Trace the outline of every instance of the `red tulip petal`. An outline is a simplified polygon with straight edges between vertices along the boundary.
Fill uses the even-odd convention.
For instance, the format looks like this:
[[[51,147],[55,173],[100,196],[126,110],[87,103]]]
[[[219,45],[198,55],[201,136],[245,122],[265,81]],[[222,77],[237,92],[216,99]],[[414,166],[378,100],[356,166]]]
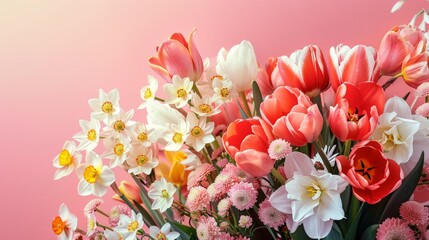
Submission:
[[[161,65],[165,66],[171,76],[176,74],[183,78],[188,77],[192,78],[191,74],[193,74],[193,65],[191,57],[186,47],[177,41],[172,40],[163,43],[160,47],[158,52]]]
[[[235,157],[236,162],[238,167],[248,173],[256,177],[261,177],[267,175],[271,171],[274,166],[274,161],[270,158],[268,154],[264,152],[259,152],[253,149],[249,149],[242,152],[238,152]]]

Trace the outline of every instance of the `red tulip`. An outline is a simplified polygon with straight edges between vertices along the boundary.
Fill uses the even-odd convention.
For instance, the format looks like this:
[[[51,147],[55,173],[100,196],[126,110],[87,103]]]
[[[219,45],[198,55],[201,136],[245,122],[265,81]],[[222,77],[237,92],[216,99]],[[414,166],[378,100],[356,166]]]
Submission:
[[[368,140],[357,143],[353,148],[348,159],[344,156],[337,156],[337,164],[340,175],[352,186],[353,192],[356,198],[373,205],[395,190],[401,185],[404,175],[399,165],[393,160],[389,159],[384,156],[382,146],[376,141],[370,141]]]
[[[181,33],[175,33],[165,42],[160,45],[157,49],[157,55],[149,58],[149,64],[151,68],[167,81],[170,82],[173,75],[179,75],[181,78],[188,77],[195,82],[200,79],[204,69],[202,59],[195,44],[196,33],[196,29],[193,29],[190,33],[187,42]]]
[[[331,130],[336,137],[342,141],[351,140],[359,141],[368,139],[375,129],[379,114],[383,112],[385,100],[384,90],[378,85],[372,82],[362,82],[356,85],[347,82],[340,85],[336,93],[335,107],[330,107],[330,111],[328,121]]]
[[[278,87],[272,95],[267,96],[261,105],[261,113],[263,118],[273,126],[273,132],[276,137],[286,140],[293,146],[302,146],[315,140],[320,134],[323,124],[323,118],[316,104],[312,104],[312,103],[307,95],[295,88],[289,87]]]
[[[424,33],[420,29],[407,25],[401,25],[393,28],[385,34],[381,42],[378,52],[378,63],[380,64],[381,74],[385,75],[389,75],[393,76],[401,72],[401,66],[403,61],[406,56],[416,48],[420,41],[425,40]]]
[[[428,55],[426,51],[426,40],[422,40],[418,45],[411,53],[406,56],[402,64],[402,70],[401,74],[406,84],[416,89],[421,83],[429,81],[429,74],[428,59],[429,61]]]
[[[274,138],[271,132],[271,127],[263,119],[257,118],[253,118],[249,119],[237,119],[229,125],[226,132],[223,136],[223,143],[226,150],[236,162],[238,167],[248,173],[254,176],[259,177],[267,175],[270,172],[274,165],[274,161],[269,157],[268,152],[269,145]]]
[[[274,57],[269,57],[265,66],[265,68],[260,68],[258,73],[257,82],[261,91],[262,95],[265,96],[269,95],[273,93],[275,89],[281,86],[284,86],[284,83],[279,74],[278,67],[277,68],[278,63],[278,59]]]
[[[319,47],[314,45],[309,45],[300,50],[295,51],[290,57],[284,56],[279,59],[278,63],[278,67],[280,75],[283,80],[285,86],[296,87],[309,96],[314,97],[320,93],[328,89],[330,85],[329,80],[328,71],[321,51]]]
[[[354,46],[353,48],[340,44],[335,48],[331,46],[330,52],[329,71],[331,79],[330,80],[332,86],[335,92],[341,83],[348,82],[355,84],[367,81],[377,82],[379,77],[379,69],[376,63],[376,52],[374,48],[361,45]]]

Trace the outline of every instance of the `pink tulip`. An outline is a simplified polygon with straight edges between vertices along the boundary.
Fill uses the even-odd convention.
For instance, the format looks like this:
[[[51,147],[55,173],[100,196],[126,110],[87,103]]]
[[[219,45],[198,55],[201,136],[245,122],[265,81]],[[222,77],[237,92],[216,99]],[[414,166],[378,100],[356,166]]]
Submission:
[[[265,66],[265,68],[260,68],[258,73],[257,82],[261,91],[262,95],[265,96],[269,95],[273,93],[275,89],[281,86],[284,86],[284,83],[281,77],[280,77],[277,65],[278,65],[278,59],[274,57],[269,57]]]
[[[406,84],[414,88],[416,88],[424,82],[428,82],[429,80],[428,54],[426,52],[426,40],[422,40],[413,51],[408,54],[405,58],[402,64],[402,70],[401,74]]]
[[[160,45],[157,49],[157,55],[149,58],[149,64],[151,68],[167,81],[170,82],[173,75],[179,75],[181,78],[188,77],[195,82],[200,79],[204,69],[202,59],[195,45],[196,29],[193,29],[190,33],[187,42],[181,33],[173,33],[168,40]]]
[[[261,105],[261,112],[263,119],[264,119],[273,126],[273,132],[276,137],[286,140],[293,146],[302,146],[317,139],[321,132],[323,123],[323,119],[316,104],[312,104],[308,96],[296,88],[288,87],[278,87],[272,95],[267,96]]]
[[[133,200],[141,204],[142,202],[142,200],[140,196],[140,190],[135,184],[125,181],[121,181],[119,188],[119,189],[125,196],[125,197],[131,201],[133,201]],[[122,202],[124,201],[116,194],[112,197],[115,200]]]
[[[315,97],[320,93],[328,89],[330,85],[329,80],[328,71],[320,48],[314,45],[309,45],[300,50],[293,52],[290,57],[284,56],[279,59],[278,63],[278,67],[280,75],[283,80],[285,86],[295,87],[311,97]]]
[[[376,63],[376,51],[374,48],[361,45],[354,46],[353,48],[340,44],[335,48],[331,46],[330,53],[330,59],[328,67],[331,79],[330,80],[332,86],[335,92],[341,83],[348,82],[355,84],[367,81],[377,82],[379,77],[379,69]]]
[[[340,85],[336,93],[335,107],[330,107],[329,118],[328,118],[330,129],[336,137],[342,141],[351,140],[358,141],[368,139],[375,129],[379,114],[383,112],[385,100],[384,90],[378,85],[372,82],[362,82],[356,85],[347,82]]]
[[[420,41],[425,40],[424,33],[420,29],[407,25],[401,25],[393,28],[385,34],[381,42],[378,53],[378,62],[380,65],[381,74],[393,76],[401,72],[401,66],[403,61],[406,56],[416,48]]]
[[[248,173],[254,176],[259,177],[267,175],[270,172],[274,165],[274,160],[269,157],[268,152],[269,145],[274,139],[271,132],[271,127],[263,119],[257,118],[252,118],[250,119],[237,119],[229,125],[226,132],[223,136],[223,142],[225,149],[232,157],[236,162],[238,167]]]

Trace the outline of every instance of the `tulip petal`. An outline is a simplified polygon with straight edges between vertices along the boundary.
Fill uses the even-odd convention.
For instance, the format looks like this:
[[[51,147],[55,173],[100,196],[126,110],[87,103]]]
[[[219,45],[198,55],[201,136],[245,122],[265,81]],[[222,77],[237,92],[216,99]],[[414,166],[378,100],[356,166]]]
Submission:
[[[193,72],[193,65],[191,57],[186,47],[181,44],[180,42],[176,41],[168,41],[163,43],[160,47],[158,52],[159,56],[159,60],[162,66],[166,66],[165,67],[171,75],[178,75],[182,78],[187,77],[192,78],[194,77],[189,75]]]
[[[235,160],[239,168],[252,175],[256,177],[261,177],[267,175],[271,171],[274,166],[274,161],[270,158],[268,154],[264,152],[260,152],[252,149],[248,149],[241,152],[237,152],[235,156]]]
[[[189,45],[188,47],[191,57],[193,60],[196,75],[195,78],[197,78],[192,80],[196,81],[199,80],[204,69],[203,62],[199,52],[195,45],[196,33],[196,29],[193,29],[190,33],[188,39]]]

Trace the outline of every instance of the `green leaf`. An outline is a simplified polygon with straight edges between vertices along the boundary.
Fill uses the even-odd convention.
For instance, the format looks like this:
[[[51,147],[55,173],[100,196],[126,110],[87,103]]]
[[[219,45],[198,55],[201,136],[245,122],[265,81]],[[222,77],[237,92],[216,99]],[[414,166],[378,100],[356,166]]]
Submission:
[[[292,238],[292,239],[297,240],[311,240],[311,238],[306,234],[304,229],[302,225],[298,227],[294,233],[290,233],[290,234]]]
[[[340,229],[336,223],[334,222],[333,226],[330,232],[324,239],[327,240],[342,240],[344,239]]]
[[[239,108],[242,119],[247,119],[248,118],[244,110],[243,110],[241,105],[238,100],[236,102]]]
[[[409,91],[403,98],[405,100],[407,100],[408,96],[409,98],[410,93]]]
[[[256,81],[253,81],[252,84],[253,99],[254,105],[254,112],[255,112],[257,116],[261,117],[260,109],[260,105],[263,101],[263,98],[259,87]]]
[[[151,216],[139,203],[134,200],[133,201],[138,210],[142,215],[145,221],[149,226],[156,225],[155,221],[153,220]]]
[[[179,232],[182,239],[197,240],[197,236],[196,229],[193,228],[179,223],[178,222],[166,219],[172,226],[177,232]]]
[[[366,205],[367,204],[363,203],[360,208],[355,218],[356,219],[349,219],[349,221],[353,221],[351,224],[351,225],[347,231],[347,232],[344,239],[347,240],[352,240],[356,239],[356,236],[360,221],[363,212],[366,207]]]
[[[371,240],[376,239],[376,235],[378,227],[378,224],[373,224],[375,225],[372,225],[366,229],[362,235],[361,239],[364,240]]]

